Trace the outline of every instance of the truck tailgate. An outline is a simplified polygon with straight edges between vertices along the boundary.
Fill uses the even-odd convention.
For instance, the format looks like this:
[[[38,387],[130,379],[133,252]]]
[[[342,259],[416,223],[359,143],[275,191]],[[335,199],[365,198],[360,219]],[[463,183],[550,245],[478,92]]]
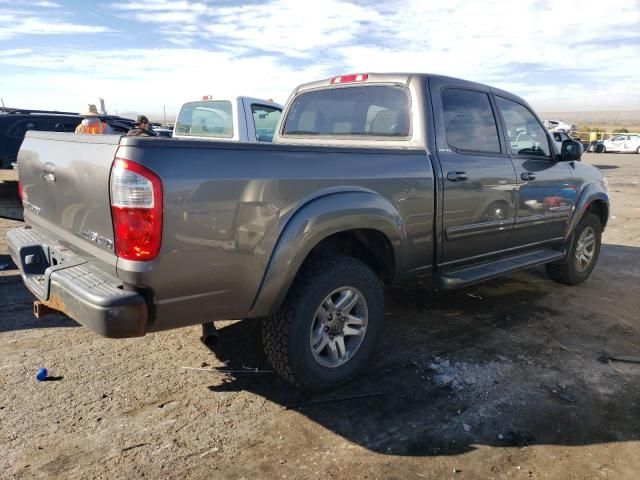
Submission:
[[[46,231],[47,235],[56,239],[61,245],[89,258],[99,261],[108,272],[115,275],[116,259],[112,245],[114,239],[109,196],[109,176],[120,138],[115,135],[79,135],[67,133],[39,132],[29,131],[26,136],[18,155],[19,177],[22,188],[25,220],[36,228]]]

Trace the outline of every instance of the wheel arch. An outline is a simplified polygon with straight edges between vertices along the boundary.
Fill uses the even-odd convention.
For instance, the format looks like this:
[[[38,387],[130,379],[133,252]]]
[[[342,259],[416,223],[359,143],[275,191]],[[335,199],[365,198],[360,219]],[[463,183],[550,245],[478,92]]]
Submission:
[[[391,282],[404,270],[406,245],[406,234],[403,221],[395,207],[386,199],[374,192],[366,191],[349,191],[332,193],[312,200],[299,208],[290,218],[282,230],[268,263],[248,317],[262,317],[270,315],[280,306],[300,269],[306,260],[312,256],[328,252],[346,254],[364,261],[386,282]]]
[[[603,232],[608,222],[610,208],[608,194],[599,186],[593,183],[585,188],[579,198],[569,225],[565,234],[565,241],[568,241],[575,230],[580,221],[587,212],[595,213],[600,219]]]

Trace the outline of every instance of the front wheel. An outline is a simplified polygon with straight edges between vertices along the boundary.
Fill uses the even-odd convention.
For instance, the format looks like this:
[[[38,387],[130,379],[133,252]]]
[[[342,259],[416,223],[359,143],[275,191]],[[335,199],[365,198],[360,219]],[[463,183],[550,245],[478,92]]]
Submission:
[[[376,275],[367,265],[351,257],[329,255],[316,257],[307,262],[298,275],[280,310],[273,316],[263,321],[263,343],[266,355],[276,372],[290,382],[309,391],[327,391],[347,382],[357,375],[366,365],[373,352],[381,329],[384,312],[382,288]]]
[[[546,265],[546,269],[549,276],[555,281],[571,285],[576,285],[583,282],[589,277],[595,266],[598,258],[601,244],[601,235],[602,229],[599,217],[593,213],[588,212],[581,220],[572,236],[566,257],[562,261],[551,263]]]

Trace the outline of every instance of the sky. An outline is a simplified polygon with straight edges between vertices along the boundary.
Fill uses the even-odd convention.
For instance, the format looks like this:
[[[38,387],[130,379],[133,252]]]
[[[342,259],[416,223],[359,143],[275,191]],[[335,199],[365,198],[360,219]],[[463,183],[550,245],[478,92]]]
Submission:
[[[141,1],[61,0],[0,0],[0,95],[7,106],[80,111],[103,96],[109,112],[161,113],[164,106],[169,116],[175,115],[181,103],[210,94],[219,98],[238,95],[271,98],[283,104],[296,85],[341,74],[367,72],[426,72],[450,75],[493,85],[520,95],[541,111],[640,110],[640,0],[619,0],[615,2],[559,0],[406,0],[389,2],[372,0],[261,0],[257,1],[153,0]]]

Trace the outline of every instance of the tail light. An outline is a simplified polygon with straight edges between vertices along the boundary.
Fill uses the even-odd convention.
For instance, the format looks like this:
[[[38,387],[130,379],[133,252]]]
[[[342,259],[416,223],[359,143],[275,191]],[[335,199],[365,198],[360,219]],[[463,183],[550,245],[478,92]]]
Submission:
[[[117,256],[124,259],[143,261],[151,260],[157,256],[161,244],[162,222],[162,186],[159,177],[147,168],[128,160],[116,158],[111,171],[110,187],[112,219],[113,223],[115,251]]]
[[[338,84],[358,82],[362,82],[368,80],[368,74],[348,74],[350,75],[345,75],[333,77],[330,82],[332,84]]]
[[[19,182],[18,180],[18,194],[21,201],[23,201],[23,191],[20,180]]]

